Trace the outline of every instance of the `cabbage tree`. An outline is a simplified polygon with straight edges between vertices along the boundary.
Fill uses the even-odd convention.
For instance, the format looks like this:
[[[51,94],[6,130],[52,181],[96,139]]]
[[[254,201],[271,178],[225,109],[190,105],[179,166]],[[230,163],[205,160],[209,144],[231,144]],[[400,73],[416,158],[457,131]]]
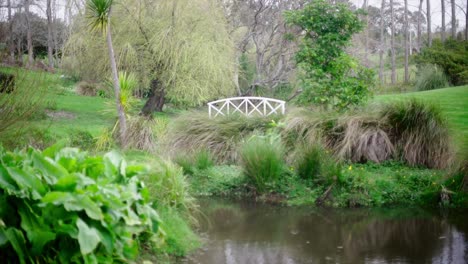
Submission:
[[[117,67],[112,40],[110,17],[112,8],[113,0],[88,0],[87,5],[87,16],[89,24],[93,30],[96,30],[105,33],[106,36],[107,46],[109,56],[112,75],[112,79],[117,110],[118,115],[119,119],[119,132],[120,143],[124,145],[123,139],[125,135],[126,131],[126,120],[124,111],[121,100],[121,88],[119,82]]]

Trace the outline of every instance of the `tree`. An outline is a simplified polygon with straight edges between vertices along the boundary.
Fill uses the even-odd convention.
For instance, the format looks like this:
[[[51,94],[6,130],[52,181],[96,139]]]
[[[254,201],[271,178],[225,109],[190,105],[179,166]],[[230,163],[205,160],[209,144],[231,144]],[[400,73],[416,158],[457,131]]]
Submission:
[[[421,28],[422,20],[422,9],[423,1],[425,0],[420,0],[419,3],[418,9],[417,26],[417,47],[419,52],[422,46],[422,37],[421,39],[422,31],[422,26]]]
[[[47,40],[47,45],[48,49],[47,50],[49,67],[52,68],[50,69],[54,68],[53,57],[53,40],[52,23],[53,25],[52,16],[52,11],[51,0],[47,0],[47,7],[46,11],[47,19],[47,27],[48,31]]]
[[[110,19],[113,0],[88,0],[87,4],[88,12],[89,23],[92,29],[98,30],[106,34],[106,39],[108,51],[112,73],[112,77],[117,110],[119,121],[119,134],[120,142],[123,146],[126,132],[126,119],[123,107],[122,105],[120,93],[121,93],[118,75],[117,68],[112,40],[111,27]]]
[[[296,55],[296,62],[304,73],[301,79],[303,91],[298,98],[299,102],[305,104],[314,103],[326,108],[332,108],[343,110],[360,103],[367,97],[372,72],[366,68],[361,66],[357,61],[345,52],[345,48],[349,45],[353,35],[363,29],[363,22],[359,20],[358,12],[351,11],[347,5],[343,4],[333,5],[324,0],[317,0],[308,4],[301,10],[285,12],[286,20],[289,24],[300,27],[304,33],[299,36],[302,41],[300,48]]]
[[[427,6],[426,16],[427,18],[427,27],[428,41],[428,45],[429,47],[432,46],[432,37],[431,20],[431,9],[430,0],[426,0]]]
[[[380,38],[379,57],[379,65],[380,63],[379,72],[379,78],[382,85],[384,84],[384,62],[385,42],[385,33],[384,35],[385,29],[384,16],[385,4],[385,0],[381,0],[380,18]]]
[[[405,83],[408,83],[409,81],[409,71],[408,67],[409,59],[409,51],[410,49],[408,41],[409,36],[409,32],[408,13],[408,0],[404,0],[404,4],[405,8],[404,13],[405,24],[404,41],[405,51],[404,70],[404,77]]]
[[[441,30],[441,38],[442,42],[445,42],[446,36],[446,30],[445,13],[445,0],[441,0],[441,15],[442,19]]]
[[[34,55],[32,38],[32,34],[30,18],[30,10],[29,12],[30,5],[30,0],[24,0],[25,13],[27,32],[27,40],[28,60],[28,66],[31,67],[33,66],[34,60]]]
[[[396,83],[396,69],[395,56],[396,58],[395,49],[395,16],[393,0],[390,0],[391,20],[391,41],[390,45],[391,53],[391,83],[394,84]]]
[[[140,114],[150,117],[155,111],[162,111],[165,104],[170,103],[179,107],[200,106],[208,101],[227,96],[232,96],[235,92],[234,81],[234,45],[228,34],[225,19],[221,10],[213,0],[166,0],[154,1],[132,0],[121,0],[118,5],[114,5],[112,13],[119,18],[112,21],[113,41],[115,56],[118,61],[119,70],[134,74],[138,81],[136,95],[148,99]],[[79,78],[94,81],[101,81],[111,70],[104,61],[104,48],[99,43],[99,35],[89,34],[83,18],[79,13],[72,29],[72,34],[65,46],[63,59],[66,71]]]
[[[451,34],[453,39],[457,38],[456,37],[456,14],[455,9],[456,5],[455,4],[455,0],[451,0]]]

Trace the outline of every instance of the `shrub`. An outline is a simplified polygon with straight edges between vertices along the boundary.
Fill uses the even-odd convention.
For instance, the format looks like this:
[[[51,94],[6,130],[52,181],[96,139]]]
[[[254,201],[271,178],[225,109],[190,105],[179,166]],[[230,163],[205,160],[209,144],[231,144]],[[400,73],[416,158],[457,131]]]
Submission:
[[[93,148],[95,144],[95,140],[93,136],[92,136],[90,132],[82,130],[72,130],[71,132],[70,130],[69,142],[70,146],[75,147],[79,147],[82,149],[89,149]]]
[[[158,236],[159,218],[149,202],[149,193],[138,177],[145,172],[140,166],[126,166],[125,162],[115,151],[102,156],[91,157],[76,149],[70,148],[59,149],[54,146],[42,152],[32,149],[21,152],[6,152],[0,149],[0,235],[2,239],[0,245],[0,258],[17,263],[65,263],[69,262],[88,263],[126,261],[137,257],[139,245],[144,236],[149,239],[144,242],[154,241]]]
[[[183,168],[184,174],[188,174],[191,175],[198,170],[205,170],[213,166],[214,164],[213,158],[211,154],[207,150],[202,149],[190,154],[176,156],[175,161],[177,164]]]
[[[173,125],[169,127],[167,142],[170,150],[176,153],[184,151],[189,153],[197,151],[199,149],[205,149],[211,153],[216,158],[218,162],[235,162],[238,158],[238,146],[242,140],[251,135],[255,130],[262,131],[266,131],[272,119],[276,119],[279,117],[246,117],[239,115],[232,115],[224,117],[209,118],[207,113],[203,112],[189,112],[174,120]]]
[[[204,170],[197,170],[190,179],[190,187],[192,192],[198,196],[225,195],[235,195],[236,193],[240,193],[244,191],[243,187],[246,183],[246,179],[241,168],[233,165],[223,165],[219,166],[214,166]]]
[[[15,87],[15,75],[7,73],[0,72],[0,93],[10,93],[14,91]]]
[[[320,145],[316,144],[314,145],[306,145],[301,147],[296,155],[296,166],[297,175],[303,179],[308,180],[312,180],[320,184],[330,184],[337,180],[341,175],[341,166],[339,162],[332,158],[328,151],[324,150]]]
[[[76,92],[78,95],[87,96],[96,96],[97,94],[98,88],[96,83],[91,83],[89,82],[83,81],[79,83],[78,83],[76,87]]]
[[[436,65],[440,67],[449,79],[450,83],[454,85],[463,85],[468,83],[468,42],[450,39],[443,42],[439,40],[434,40],[433,45],[430,47],[424,48],[415,58],[415,60],[419,65],[430,64]]]
[[[254,135],[243,143],[240,150],[241,162],[244,172],[246,175],[254,185],[257,191],[261,193],[267,191],[268,187],[276,182],[284,172],[285,164],[283,160],[284,151],[279,136],[273,135],[268,135],[264,136],[258,135]]]
[[[425,166],[429,168],[445,168],[450,164],[452,157],[451,139],[448,126],[440,108],[433,104],[412,99],[407,101],[392,103],[385,106],[381,114],[382,117],[388,125],[390,138],[396,147],[399,157],[412,166]]]
[[[189,187],[185,177],[184,178],[183,169],[169,161],[159,160],[153,160],[151,169],[143,178],[144,182],[146,183],[154,201],[157,206],[180,208],[186,210],[191,210],[195,208],[195,202],[189,191]]]
[[[419,69],[417,74],[415,88],[419,91],[431,90],[435,89],[442,88],[449,86],[448,79],[445,74],[438,66],[430,65],[424,65]]]

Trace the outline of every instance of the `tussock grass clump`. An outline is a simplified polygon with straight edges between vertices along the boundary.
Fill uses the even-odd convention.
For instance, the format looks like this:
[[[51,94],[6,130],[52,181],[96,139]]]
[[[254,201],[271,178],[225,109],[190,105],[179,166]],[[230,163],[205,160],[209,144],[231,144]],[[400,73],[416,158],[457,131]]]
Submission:
[[[98,91],[98,88],[96,83],[86,82],[87,81],[83,81],[79,83],[78,83],[76,87],[76,92],[78,95],[87,96],[96,96]]]
[[[214,160],[210,152],[205,149],[202,149],[195,152],[187,154],[176,156],[174,160],[178,165],[182,167],[185,174],[192,175],[197,171],[201,170],[205,170],[213,166],[214,166]]]
[[[336,137],[331,146],[337,157],[354,162],[361,162],[372,161],[378,163],[392,158],[395,151],[394,146],[385,130],[386,130],[386,124],[379,119],[376,115],[364,113],[360,113],[356,114],[347,115],[338,119],[337,124],[333,129],[334,133],[330,133]]]
[[[430,65],[425,65],[418,70],[415,87],[417,91],[421,91],[430,90],[447,87],[449,86],[448,78],[445,74],[442,69],[437,66],[428,64]]]
[[[131,149],[137,149],[146,151],[151,152],[155,151],[157,142],[156,141],[154,130],[156,124],[154,120],[143,117],[138,116],[129,118],[127,122],[127,128],[126,133],[124,139],[125,147]]]
[[[266,131],[273,117],[246,117],[239,115],[232,115],[224,117],[209,118],[207,112],[190,112],[175,119],[167,134],[168,149],[174,153],[183,152],[194,152],[200,149],[206,149],[219,162],[235,162],[238,158],[238,146],[243,139],[247,138],[255,131]]]
[[[269,135],[265,136],[259,135],[254,135],[242,144],[240,152],[241,158],[241,162],[245,175],[249,178],[256,188],[259,193],[267,191],[269,185],[273,184],[280,178],[284,171],[285,165],[283,158],[284,154],[284,149],[281,143],[279,135]]]
[[[389,130],[388,132],[397,149],[398,155],[408,164],[414,166],[423,166],[440,169],[448,167],[452,159],[451,139],[447,123],[442,114],[442,110],[434,104],[419,101],[415,99],[411,99],[410,101],[398,102],[386,105],[381,112],[382,117],[388,125]]]
[[[295,162],[295,166],[297,171],[298,176],[302,178],[302,179],[311,180],[321,184],[330,184],[335,181],[340,177],[341,173],[341,164],[329,154],[329,152],[322,147],[322,146],[318,144],[312,145],[303,145],[296,154]]]

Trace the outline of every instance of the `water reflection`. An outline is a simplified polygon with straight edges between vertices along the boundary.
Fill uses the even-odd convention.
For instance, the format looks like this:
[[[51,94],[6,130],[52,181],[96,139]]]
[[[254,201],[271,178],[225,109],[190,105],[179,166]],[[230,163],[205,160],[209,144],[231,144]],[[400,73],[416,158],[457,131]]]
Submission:
[[[201,201],[201,208],[205,217],[200,218],[200,231],[205,238],[205,247],[186,259],[190,263],[273,263],[455,263],[468,263],[468,213],[450,212],[443,216],[439,213],[425,211],[420,209],[396,209],[374,210],[361,209],[337,210],[321,210],[306,208],[288,208],[243,201],[210,200]]]

